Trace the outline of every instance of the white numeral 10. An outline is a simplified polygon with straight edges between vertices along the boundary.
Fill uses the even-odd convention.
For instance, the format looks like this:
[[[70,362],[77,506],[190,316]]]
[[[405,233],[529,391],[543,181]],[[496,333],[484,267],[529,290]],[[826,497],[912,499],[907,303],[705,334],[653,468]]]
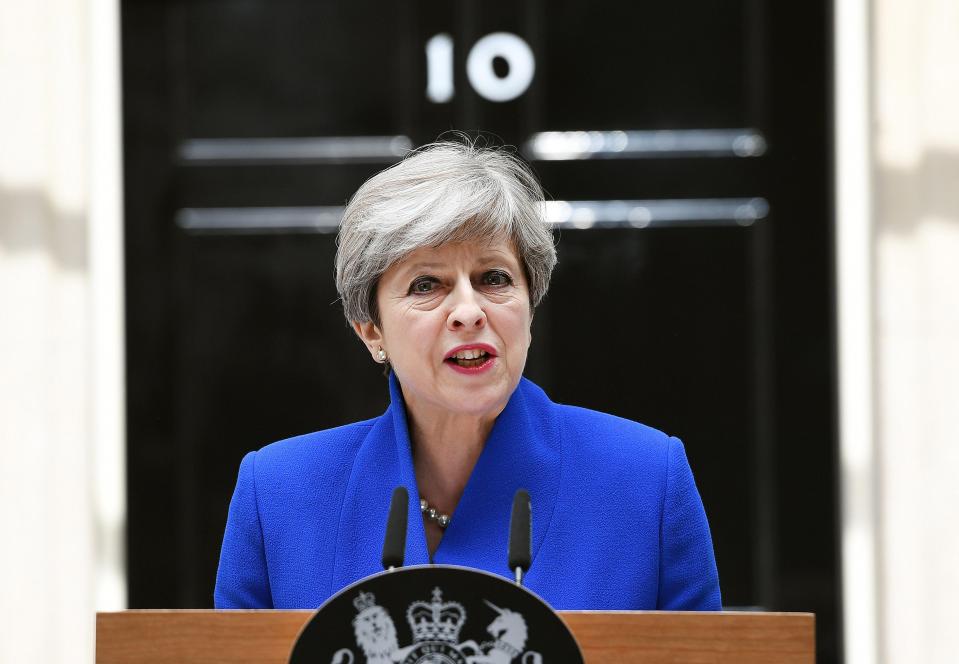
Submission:
[[[535,61],[532,50],[523,39],[513,33],[497,32],[484,36],[473,45],[467,57],[466,70],[470,85],[480,95],[489,101],[504,102],[517,98],[527,90],[535,74]],[[450,102],[454,95],[453,40],[449,34],[442,33],[434,36],[426,43],[427,69],[427,98],[434,103]],[[493,59],[500,56],[507,62],[509,71],[505,77],[499,77],[493,69]]]

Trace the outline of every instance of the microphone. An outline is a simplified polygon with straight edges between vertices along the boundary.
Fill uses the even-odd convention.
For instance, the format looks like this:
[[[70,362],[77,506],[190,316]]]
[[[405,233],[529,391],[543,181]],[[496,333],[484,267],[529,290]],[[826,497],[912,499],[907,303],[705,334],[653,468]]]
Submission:
[[[388,570],[403,566],[407,531],[408,513],[408,493],[406,487],[398,486],[394,490],[392,495],[382,553],[382,563],[384,568]]]
[[[508,565],[510,570],[514,571],[517,585],[521,585],[523,573],[531,566],[531,505],[529,493],[524,489],[518,489],[514,496],[510,522],[510,531],[508,547]]]

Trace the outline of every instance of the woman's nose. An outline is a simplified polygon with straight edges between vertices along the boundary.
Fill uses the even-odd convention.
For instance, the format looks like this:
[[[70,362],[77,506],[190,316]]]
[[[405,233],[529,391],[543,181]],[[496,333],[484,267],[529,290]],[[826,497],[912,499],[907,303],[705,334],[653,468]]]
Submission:
[[[458,283],[451,295],[452,304],[447,321],[448,329],[455,331],[465,329],[480,329],[486,324],[486,314],[471,283],[465,283]]]

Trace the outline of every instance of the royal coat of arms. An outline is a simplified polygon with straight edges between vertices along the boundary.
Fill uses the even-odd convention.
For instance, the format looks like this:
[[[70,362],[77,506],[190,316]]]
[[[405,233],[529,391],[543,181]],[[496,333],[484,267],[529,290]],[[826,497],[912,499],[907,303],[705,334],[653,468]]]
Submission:
[[[366,664],[506,664],[516,661],[522,664],[542,664],[543,658],[538,652],[524,651],[528,636],[527,623],[520,613],[483,601],[490,609],[492,619],[486,629],[492,639],[481,644],[471,640],[460,642],[460,633],[467,619],[465,608],[459,602],[443,601],[441,588],[433,589],[431,602],[417,601],[409,605],[406,615],[414,643],[404,646],[399,645],[397,630],[392,618],[385,608],[377,604],[373,593],[361,592],[352,600],[357,612],[353,624],[357,645],[362,650]],[[352,649],[342,648],[333,655],[331,664],[354,664],[354,655]]]

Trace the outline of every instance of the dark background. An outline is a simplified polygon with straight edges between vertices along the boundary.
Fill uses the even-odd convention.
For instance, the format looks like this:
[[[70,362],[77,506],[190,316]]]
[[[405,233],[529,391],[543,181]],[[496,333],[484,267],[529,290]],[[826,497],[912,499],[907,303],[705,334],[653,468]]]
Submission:
[[[667,3],[505,1],[423,2],[264,0],[126,1],[122,2],[128,367],[129,599],[131,608],[209,607],[228,503],[242,454],[281,438],[378,415],[388,403],[384,379],[344,322],[332,279],[337,211],[368,176],[394,162],[405,146],[420,145],[451,129],[483,132],[491,140],[515,145],[530,161],[553,201],[568,201],[579,216],[557,223],[559,262],[549,296],[537,312],[527,374],[554,398],[644,422],[683,438],[710,520],[726,606],[816,612],[819,662],[839,662],[840,626],[832,296],[831,122],[829,2],[774,3],[769,0],[677,0]],[[480,37],[501,30],[519,35],[535,54],[536,72],[529,89],[511,102],[492,103],[474,91],[464,71],[467,54]],[[542,131],[630,132],[629,149],[551,159],[531,142]],[[453,38],[455,94],[438,104],[427,99],[426,42],[440,32]],[[602,215],[602,201],[622,201],[641,216]],[[355,151],[361,137],[386,137],[361,154]],[[497,59],[493,70],[506,77],[510,63]]]

